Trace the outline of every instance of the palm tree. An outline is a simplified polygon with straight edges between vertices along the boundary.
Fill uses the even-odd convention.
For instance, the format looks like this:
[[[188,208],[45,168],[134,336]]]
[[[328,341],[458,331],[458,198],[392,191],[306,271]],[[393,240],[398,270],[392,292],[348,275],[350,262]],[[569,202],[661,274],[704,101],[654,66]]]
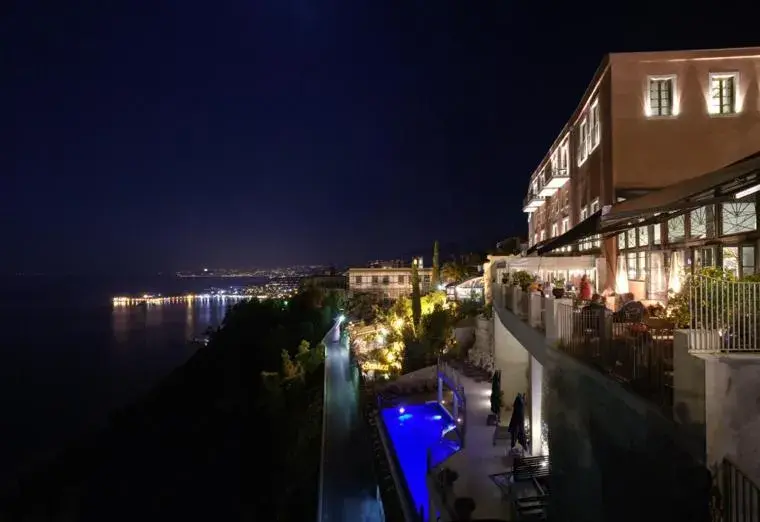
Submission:
[[[465,279],[467,274],[466,267],[462,264],[455,261],[450,261],[443,264],[441,272],[444,281],[448,283],[455,282],[459,282]]]

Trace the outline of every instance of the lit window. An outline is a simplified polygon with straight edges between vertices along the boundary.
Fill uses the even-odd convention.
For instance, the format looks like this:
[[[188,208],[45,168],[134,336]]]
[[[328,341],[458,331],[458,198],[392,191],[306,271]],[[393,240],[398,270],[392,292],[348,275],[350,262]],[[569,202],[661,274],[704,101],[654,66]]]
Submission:
[[[629,253],[626,255],[627,273],[629,280],[646,280],[647,272],[647,252],[640,252],[636,253]]]
[[[545,230],[541,230],[540,233],[540,240],[542,243],[545,239]]]
[[[627,244],[628,248],[635,248],[637,245],[636,232],[636,228],[632,228],[627,231]]]
[[[580,216],[580,220],[581,222],[588,218],[588,208],[589,207],[585,206],[581,209]]]
[[[658,245],[661,244],[661,225],[656,223],[653,227],[652,241],[654,245]]]
[[[627,264],[628,280],[637,280],[637,260],[636,253],[628,253],[626,260]]]
[[[590,205],[590,214],[592,215],[596,213],[599,209],[599,198],[596,198]]]
[[[559,154],[559,160],[558,167],[560,175],[567,175],[569,160],[569,140],[566,139],[560,147]]]
[[[626,234],[621,232],[618,236],[618,250],[622,250],[626,249]]]
[[[649,88],[647,116],[666,117],[674,115],[674,89],[675,77],[671,76],[667,77],[650,77],[649,82]]]
[[[557,237],[558,235],[558,225],[557,223],[553,223],[551,229],[551,237]]]
[[[736,96],[737,80],[737,73],[710,73],[709,109],[710,114],[733,114],[737,112]]]
[[[647,268],[647,252],[641,251],[643,252],[638,252],[637,277],[638,280],[646,280]]]
[[[742,246],[741,250],[742,252],[741,256],[742,262],[741,266],[742,272],[742,277],[744,277],[755,273],[755,246]]]
[[[597,99],[592,103],[590,111],[590,123],[588,131],[589,132],[588,141],[588,153],[592,152],[600,143],[600,127],[599,104]]]
[[[721,228],[723,236],[745,232],[751,232],[757,230],[757,219],[755,203],[750,201],[739,201],[734,203],[727,203],[722,205],[721,214]]]
[[[690,234],[692,238],[705,238],[708,234],[708,228],[707,207],[701,207],[690,212]]]
[[[588,128],[588,122],[585,117],[581,122],[579,128],[578,155],[578,165],[580,166],[587,159],[588,155],[588,144],[587,140]]]
[[[644,226],[638,228],[638,246],[642,247],[644,246],[648,246],[649,242],[648,231],[648,227]]]
[[[564,217],[562,221],[562,227],[561,229],[563,234],[569,231],[569,219],[568,217]]]
[[[722,247],[722,266],[723,270],[732,273],[735,277],[739,277],[739,264],[738,266],[739,248],[737,247]]]
[[[685,220],[683,215],[669,219],[667,224],[668,230],[668,242],[672,243],[673,242],[684,239],[685,235]]]

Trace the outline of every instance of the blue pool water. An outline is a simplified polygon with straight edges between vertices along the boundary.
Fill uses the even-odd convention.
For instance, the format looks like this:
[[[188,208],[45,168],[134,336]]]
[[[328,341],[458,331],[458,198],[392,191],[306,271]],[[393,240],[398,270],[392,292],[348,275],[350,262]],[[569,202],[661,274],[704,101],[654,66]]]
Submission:
[[[442,439],[443,433],[453,427],[453,420],[443,407],[434,401],[429,403],[382,409],[382,418],[389,434],[406,482],[417,510],[423,505],[427,510],[428,496],[426,481],[427,449],[431,448],[433,465],[440,463],[459,449],[458,443]]]

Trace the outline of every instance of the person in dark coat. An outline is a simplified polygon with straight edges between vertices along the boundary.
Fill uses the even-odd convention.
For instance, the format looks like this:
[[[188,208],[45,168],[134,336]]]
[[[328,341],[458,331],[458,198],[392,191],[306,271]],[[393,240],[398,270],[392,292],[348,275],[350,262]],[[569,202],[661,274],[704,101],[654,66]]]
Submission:
[[[525,417],[524,407],[525,408],[524,400],[522,394],[518,394],[514,400],[512,414],[509,425],[508,430],[511,435],[511,448],[514,448],[517,442],[521,445],[523,449],[527,451],[527,445],[524,425]]]

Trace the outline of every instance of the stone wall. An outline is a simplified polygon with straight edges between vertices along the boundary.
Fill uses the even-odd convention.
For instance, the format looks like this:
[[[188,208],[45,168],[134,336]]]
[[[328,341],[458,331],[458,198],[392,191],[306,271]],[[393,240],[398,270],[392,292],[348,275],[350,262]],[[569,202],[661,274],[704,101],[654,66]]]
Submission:
[[[543,366],[542,417],[548,428],[548,447],[552,469],[552,497],[550,512],[552,520],[587,522],[616,521],[705,521],[710,482],[709,473],[692,451],[675,423],[654,407],[605,376],[547,345],[543,334],[526,326],[510,312],[499,308],[494,315],[494,337],[497,353],[516,351],[515,341]]]
[[[493,353],[494,346],[493,343],[493,325],[492,320],[479,316],[476,318],[475,329],[475,344],[474,348],[477,350],[489,353]]]
[[[760,357],[756,354],[695,354],[689,352],[689,332],[677,331],[675,335],[674,351],[675,417],[698,443],[708,467],[712,469],[727,457],[742,471],[756,483],[760,485]]]

